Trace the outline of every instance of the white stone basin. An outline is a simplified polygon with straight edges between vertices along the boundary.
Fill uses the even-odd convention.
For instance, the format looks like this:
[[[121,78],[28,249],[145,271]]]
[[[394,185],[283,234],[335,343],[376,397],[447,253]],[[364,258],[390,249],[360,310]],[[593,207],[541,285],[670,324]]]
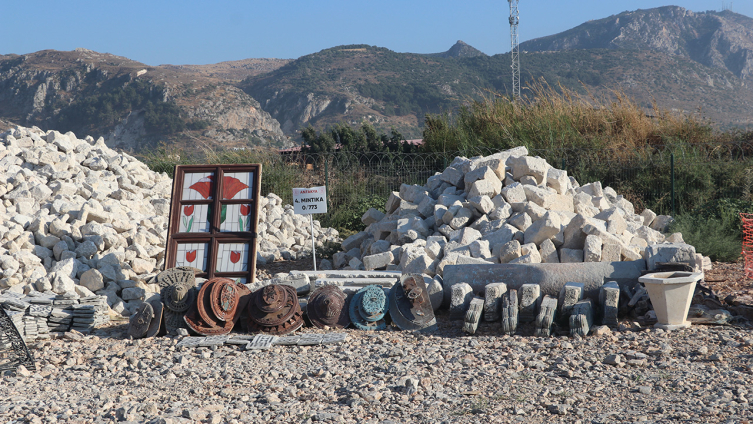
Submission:
[[[670,330],[690,327],[691,323],[687,320],[687,316],[697,282],[703,278],[703,272],[670,271],[653,273],[639,277],[639,282],[644,284],[651,300],[658,321],[655,327]]]

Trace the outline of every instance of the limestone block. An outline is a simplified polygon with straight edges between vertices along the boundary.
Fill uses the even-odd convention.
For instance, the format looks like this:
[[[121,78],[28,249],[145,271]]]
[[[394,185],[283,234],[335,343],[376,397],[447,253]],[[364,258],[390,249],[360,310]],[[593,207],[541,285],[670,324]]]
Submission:
[[[584,262],[601,262],[602,246],[602,240],[598,236],[592,235],[588,235],[585,240],[583,252],[584,256]]]
[[[501,193],[502,187],[502,182],[492,173],[490,173],[494,176],[488,179],[478,180],[473,183],[468,191],[468,197],[470,198],[478,196],[486,196],[493,197]]]
[[[501,194],[508,203],[521,203],[527,201],[526,194],[522,184],[516,182],[506,186],[501,190]]]
[[[534,222],[525,230],[524,237],[524,241],[526,244],[531,243],[538,245],[542,243],[543,241],[551,238],[560,232],[560,218],[558,214],[550,212],[547,212],[542,218]]]
[[[522,256],[521,247],[521,243],[517,240],[511,240],[502,245],[499,249],[498,257],[500,263],[508,263],[512,260],[521,256]]]
[[[467,192],[473,183],[479,180],[491,179],[500,180],[500,179],[497,175],[492,169],[487,166],[481,166],[469,172],[464,175],[464,184]]]
[[[502,314],[502,329],[505,334],[509,335],[513,335],[516,331],[518,323],[518,315],[519,311],[517,290],[513,289],[502,297],[502,304],[501,308]]]
[[[627,228],[627,223],[625,219],[621,210],[615,207],[612,207],[596,215],[595,214],[595,218],[606,221],[607,224],[606,227],[607,232],[617,235],[621,235]]]
[[[527,323],[533,321],[536,317],[541,301],[541,287],[537,284],[532,284],[523,284],[518,291],[519,312],[518,319],[520,323]]]
[[[401,184],[399,194],[400,198],[404,200],[412,203],[416,203],[420,202],[422,196],[426,194],[427,192],[426,188],[419,185],[415,185]]]
[[[359,247],[364,240],[369,237],[369,233],[365,232],[366,231],[361,231],[361,232],[354,234],[347,238],[341,243],[341,247],[343,251],[348,251],[356,247]]]
[[[481,196],[475,197],[468,198],[468,202],[481,214],[487,214],[492,211],[495,206],[490,197],[488,196]]]
[[[570,186],[570,182],[567,175],[567,171],[557,169],[552,167],[548,169],[546,180],[547,186],[551,187],[556,190],[560,194],[566,194],[567,190]]]
[[[469,334],[475,334],[482,316],[483,316],[484,299],[480,297],[473,297],[466,312],[464,319],[463,331]]]
[[[436,204],[436,202],[431,196],[427,195],[423,197],[423,198],[419,204],[417,210],[422,216],[426,218],[433,217]]]
[[[101,273],[96,269],[89,269],[82,274],[80,278],[79,284],[94,292],[101,290],[105,287],[103,277]]]
[[[353,259],[352,257],[348,263],[348,267],[351,269],[356,270],[363,270],[363,265],[362,261],[355,257]]]
[[[543,208],[532,202],[525,202],[524,212],[529,215],[532,221],[533,222],[537,221],[543,218],[549,210]],[[557,213],[559,212],[554,212]]]
[[[75,292],[75,284],[74,280],[63,273],[50,273],[51,281],[51,290],[57,294],[61,294],[69,292]]]
[[[485,286],[484,291],[484,319],[489,322],[500,320],[502,297],[507,291],[507,287],[505,283],[500,282],[498,283],[492,283]]]
[[[514,179],[518,180],[522,177],[527,175],[535,177],[538,184],[543,184],[550,166],[545,159],[539,157],[523,156],[511,157],[506,164],[510,167]]]
[[[535,336],[540,337],[549,337],[552,333],[555,322],[555,318],[557,311],[557,299],[546,295],[542,301],[540,311],[536,317],[535,330]]]
[[[488,258],[492,256],[489,247],[489,242],[486,240],[476,240],[469,244],[471,256],[475,258]]]
[[[400,207],[401,199],[398,192],[392,192],[389,197],[385,205],[385,209],[388,214],[396,211]]]
[[[674,221],[673,217],[666,215],[657,215],[650,225],[652,229],[662,233],[667,232],[669,227]]]
[[[583,298],[584,283],[574,282],[568,282],[561,288],[559,296],[559,314],[562,319],[565,320],[569,317],[572,309],[575,304]]]
[[[494,263],[485,259],[479,258],[475,258],[468,256],[461,255],[456,258],[455,265],[486,265]]]
[[[464,227],[469,224],[473,216],[471,209],[465,207],[461,207],[450,221],[449,224],[451,228],[455,229],[459,229]]]
[[[629,246],[621,245],[621,255],[624,261],[633,261],[643,259],[643,256],[639,253],[640,247],[635,246],[631,245]]]
[[[644,217],[643,218],[643,225],[647,227],[650,227],[657,215],[652,210],[648,209],[644,209],[641,213],[640,216]]]
[[[586,193],[593,197],[600,197],[604,196],[604,195],[601,183],[597,181],[592,183],[586,184],[576,189],[576,192],[581,193]]]
[[[385,215],[384,213],[374,208],[371,208],[362,215],[361,220],[367,226],[373,223],[381,221]]]
[[[617,244],[603,244],[601,252],[601,262],[606,262],[621,261],[621,255],[622,247]]]
[[[124,301],[137,300],[143,300],[146,294],[145,290],[140,287],[131,287],[122,289],[121,297]]]
[[[472,289],[470,285],[466,283],[457,283],[451,287],[451,297],[449,313],[449,320],[458,320],[463,319],[472,299],[474,297]]]
[[[571,336],[579,335],[583,337],[587,336],[593,324],[593,307],[591,299],[583,299],[575,304],[572,308],[571,316],[569,317],[570,331]]]
[[[365,270],[373,270],[386,268],[386,266],[393,263],[394,258],[392,252],[389,251],[381,253],[365,256],[362,259]]]
[[[557,250],[553,241],[549,239],[543,241],[540,245],[539,250],[539,254],[541,258],[541,263],[560,263],[559,258]]]
[[[655,270],[658,263],[670,262],[681,263],[685,263],[691,266],[695,266],[695,258],[696,252],[694,246],[687,244],[673,243],[651,244],[645,250],[646,254],[647,270]]]
[[[584,254],[583,249],[569,249],[564,247],[560,249],[559,255],[560,259],[560,263],[574,263],[583,262]]]
[[[439,179],[450,184],[456,187],[463,189],[464,185],[463,181],[464,179],[464,175],[462,171],[458,169],[451,167],[447,167],[443,172]]]
[[[403,273],[424,274],[432,276],[435,274],[436,265],[432,259],[425,255],[419,255],[408,262],[406,266],[402,268]]]
[[[512,225],[521,231],[526,231],[532,224],[532,219],[527,213],[523,212],[518,212],[510,217],[507,221],[510,225]]]
[[[605,283],[600,289],[599,294],[599,303],[602,314],[602,324],[612,327],[616,327],[618,323],[618,314],[619,302],[620,288],[617,282],[613,281]]]
[[[683,238],[682,233],[678,232],[674,233],[673,232],[670,236],[666,237],[665,242],[672,243],[679,243],[683,244],[685,243]]]

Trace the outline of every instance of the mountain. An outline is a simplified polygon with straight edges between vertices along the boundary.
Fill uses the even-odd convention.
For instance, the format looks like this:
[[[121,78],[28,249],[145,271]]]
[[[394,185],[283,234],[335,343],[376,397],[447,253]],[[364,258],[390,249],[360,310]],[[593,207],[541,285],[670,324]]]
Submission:
[[[667,6],[652,9],[625,12],[602,19],[587,22],[565,32],[524,42],[520,46],[521,50],[532,52],[537,51],[556,51],[597,48],[650,50],[688,58],[710,67],[727,69],[741,79],[750,80],[753,76],[753,19],[730,11],[697,13],[677,6]]]
[[[24,125],[105,137],[108,145],[137,152],[162,142],[192,148],[202,144],[235,148],[252,146],[291,147],[299,138],[299,131],[310,124],[319,129],[342,121],[358,126],[365,120],[384,133],[394,128],[407,138],[420,138],[425,114],[452,112],[471,101],[510,93],[510,54],[488,56],[460,40],[446,52],[433,54],[397,53],[386,48],[366,45],[337,46],[295,59],[250,59],[206,65],[164,65],[153,67],[122,57],[80,49],[68,52],[47,50],[25,55],[0,55],[0,119]],[[753,126],[753,19],[730,11],[697,13],[673,6],[624,13],[588,22],[562,33],[525,42],[520,46],[521,81],[524,95],[533,95],[527,87],[544,80],[554,88],[561,86],[596,96],[613,96],[613,90],[621,90],[650,112],[654,102],[664,109],[701,115],[721,128]]]
[[[486,56],[486,54],[462,41],[463,40],[458,40],[448,51],[440,53],[430,54],[426,55],[428,56],[444,58],[475,57],[476,56]]]
[[[183,68],[170,66],[152,67],[126,58],[84,49],[70,51],[47,50],[25,55],[0,55],[0,117],[22,125],[73,132],[82,135],[103,136],[109,146],[134,151],[162,143],[194,146],[198,144],[231,146],[266,145],[278,147],[292,146],[290,139],[283,134],[276,120],[262,110],[258,102],[230,83],[231,63]],[[246,60],[235,72],[238,78],[256,74]],[[266,64],[265,73],[283,63],[273,61]]]

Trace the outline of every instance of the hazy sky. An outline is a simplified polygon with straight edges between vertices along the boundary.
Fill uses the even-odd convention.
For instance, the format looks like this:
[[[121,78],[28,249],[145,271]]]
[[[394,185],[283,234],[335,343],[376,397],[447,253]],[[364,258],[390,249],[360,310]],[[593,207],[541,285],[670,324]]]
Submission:
[[[182,1],[138,0],[125,1],[107,0],[4,0],[2,6],[0,54],[23,54],[45,49],[68,50],[80,47],[127,57],[150,65],[169,64],[203,64],[248,58],[294,58],[343,44],[370,44],[399,52],[432,53],[445,51],[458,40],[462,40],[489,55],[510,51],[509,22],[509,5],[508,1],[466,0],[383,0],[379,1],[345,0],[248,0]],[[733,11],[753,17],[753,0],[722,1],[696,0],[676,0],[672,3],[647,0],[616,1],[612,0],[520,0],[520,41],[558,33],[592,19],[599,19],[628,10],[644,9],[673,4],[695,11],[718,10],[730,6]]]

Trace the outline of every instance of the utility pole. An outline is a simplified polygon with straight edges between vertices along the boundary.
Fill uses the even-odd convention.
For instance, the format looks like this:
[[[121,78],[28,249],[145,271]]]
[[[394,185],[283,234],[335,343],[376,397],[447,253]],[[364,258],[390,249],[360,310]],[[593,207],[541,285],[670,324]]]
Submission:
[[[518,100],[521,96],[520,91],[520,74],[519,51],[519,37],[518,32],[519,16],[519,12],[518,8],[519,0],[508,0],[510,8],[510,15],[509,19],[511,39],[511,56],[512,62],[511,66],[512,70],[512,92],[514,100]]]

